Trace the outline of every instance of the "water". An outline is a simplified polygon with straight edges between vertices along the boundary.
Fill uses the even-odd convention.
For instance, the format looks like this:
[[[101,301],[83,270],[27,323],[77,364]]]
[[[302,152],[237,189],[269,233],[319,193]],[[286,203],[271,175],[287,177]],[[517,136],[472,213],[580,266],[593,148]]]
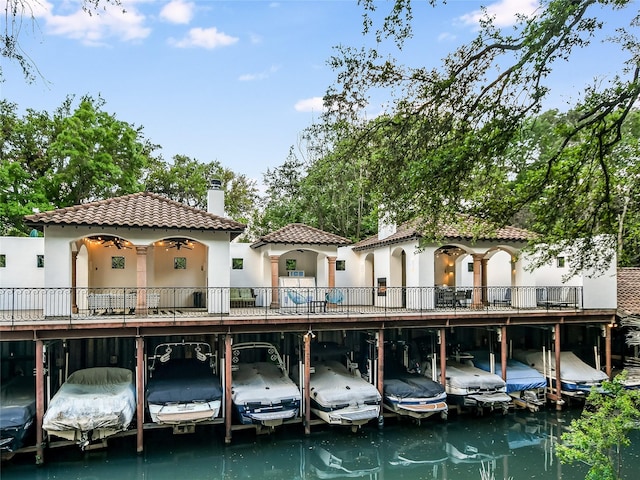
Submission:
[[[252,431],[236,431],[231,445],[224,445],[224,433],[220,426],[200,427],[195,434],[174,436],[169,429],[145,431],[145,451],[138,456],[135,452],[135,436],[113,439],[106,450],[82,453],[76,446],[45,450],[46,465],[35,467],[33,453],[17,456],[2,465],[1,480],[21,479],[108,480],[150,479],[155,480],[258,479],[262,480],[363,478],[371,480],[396,479],[526,479],[583,480],[588,469],[583,465],[561,465],[553,455],[554,443],[578,411],[557,412],[550,410],[533,414],[522,411],[505,415],[479,417],[451,415],[448,421],[423,421],[420,426],[410,422],[387,419],[385,427],[380,430],[373,424],[356,433],[344,429],[314,426],[309,437],[304,436],[301,425],[282,428],[270,435],[257,437]],[[623,478],[637,480],[637,462],[640,457],[640,432],[633,432],[631,445],[623,454]],[[482,477],[482,470],[493,475]]]

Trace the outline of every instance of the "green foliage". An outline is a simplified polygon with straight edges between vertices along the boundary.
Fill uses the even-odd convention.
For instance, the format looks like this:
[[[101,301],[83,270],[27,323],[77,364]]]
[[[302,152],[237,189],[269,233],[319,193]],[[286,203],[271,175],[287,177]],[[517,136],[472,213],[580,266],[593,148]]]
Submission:
[[[580,418],[573,420],[567,432],[562,434],[561,443],[556,446],[556,454],[561,462],[570,464],[576,462],[585,463],[591,467],[586,478],[592,480],[606,480],[619,478],[621,466],[621,451],[631,443],[627,434],[640,425],[640,391],[625,389],[626,371],[611,380],[603,382],[603,391],[593,389],[588,397],[586,405]]]
[[[214,179],[220,180],[225,194],[225,214],[236,221],[247,223],[254,213],[258,196],[257,187],[254,180],[249,179],[244,175],[238,175],[231,170],[222,166],[219,162],[201,163],[195,159],[182,155],[175,155],[172,163],[166,163],[160,159],[154,160],[150,167],[148,176],[146,180],[146,190],[161,194],[176,201],[184,203],[193,207],[206,210],[207,206],[207,192]]]
[[[626,184],[626,194],[621,195],[621,165],[617,154],[627,121],[640,95],[640,69],[637,62],[638,40],[632,33],[639,20],[630,0],[585,0],[581,1],[549,0],[530,18],[521,17],[512,31],[500,31],[489,17],[483,20],[477,38],[448,55],[440,68],[429,69],[422,66],[405,66],[394,58],[381,53],[391,39],[399,51],[411,38],[412,8],[418,8],[412,0],[395,0],[389,13],[374,34],[379,45],[369,50],[340,46],[330,63],[337,73],[336,81],[326,94],[324,124],[327,130],[348,123],[354,127],[342,138],[351,144],[349,158],[366,158],[370,185],[395,222],[416,221],[427,237],[435,237],[442,222],[453,223],[460,213],[470,214],[500,226],[520,221],[539,232],[538,243],[557,243],[573,252],[577,269],[598,269],[605,266],[612,256],[602,255],[612,244],[595,240],[601,233],[633,242],[637,207],[628,202],[629,210],[622,216],[623,199],[632,199],[638,182]],[[604,40],[628,55],[630,66],[610,81],[587,86],[569,114],[539,114],[552,85],[549,80],[555,63],[570,60],[577,50],[589,49],[590,42],[600,34],[605,16],[597,9],[626,9],[632,10],[628,25],[621,25],[615,36]],[[372,92],[392,99],[385,114],[367,122],[361,113],[368,105]],[[366,0],[365,34],[374,28],[369,12],[383,5]],[[638,156],[626,155],[626,168],[637,171]],[[626,224],[620,236],[621,219]]]

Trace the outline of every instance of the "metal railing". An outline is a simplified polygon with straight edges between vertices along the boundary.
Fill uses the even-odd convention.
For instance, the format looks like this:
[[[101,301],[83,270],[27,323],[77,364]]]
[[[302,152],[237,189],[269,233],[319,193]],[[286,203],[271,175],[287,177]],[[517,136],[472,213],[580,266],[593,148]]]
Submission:
[[[375,315],[422,314],[426,312],[490,312],[502,310],[517,311],[560,309],[581,310],[583,305],[583,292],[581,287],[558,286],[536,287],[342,287],[337,288],[319,287],[308,288],[270,287],[201,287],[112,288],[0,288],[0,326],[27,321],[79,322],[83,321],[118,322],[138,321],[144,319],[215,317],[264,317],[296,315]]]

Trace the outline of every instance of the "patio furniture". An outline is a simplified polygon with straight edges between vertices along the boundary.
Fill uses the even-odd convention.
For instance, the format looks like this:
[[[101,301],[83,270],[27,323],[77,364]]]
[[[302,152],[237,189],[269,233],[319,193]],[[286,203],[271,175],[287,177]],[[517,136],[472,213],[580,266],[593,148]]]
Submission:
[[[333,288],[326,293],[325,298],[326,302],[332,304],[337,304],[342,303],[344,299],[344,295],[343,291],[339,289]]]
[[[230,290],[230,307],[251,307],[255,306],[256,296],[251,288],[239,288],[232,287]]]

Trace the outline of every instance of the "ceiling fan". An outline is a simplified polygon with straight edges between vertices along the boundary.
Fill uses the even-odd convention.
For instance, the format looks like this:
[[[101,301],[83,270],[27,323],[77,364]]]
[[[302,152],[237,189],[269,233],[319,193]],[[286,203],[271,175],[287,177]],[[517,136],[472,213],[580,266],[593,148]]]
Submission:
[[[193,242],[188,239],[184,238],[170,238],[166,240],[169,244],[168,248],[177,248],[175,249],[180,250],[183,248],[190,250],[193,250]]]
[[[116,236],[102,236],[97,238],[104,247],[110,247],[114,246],[118,249],[130,249],[131,247],[128,241]]]

